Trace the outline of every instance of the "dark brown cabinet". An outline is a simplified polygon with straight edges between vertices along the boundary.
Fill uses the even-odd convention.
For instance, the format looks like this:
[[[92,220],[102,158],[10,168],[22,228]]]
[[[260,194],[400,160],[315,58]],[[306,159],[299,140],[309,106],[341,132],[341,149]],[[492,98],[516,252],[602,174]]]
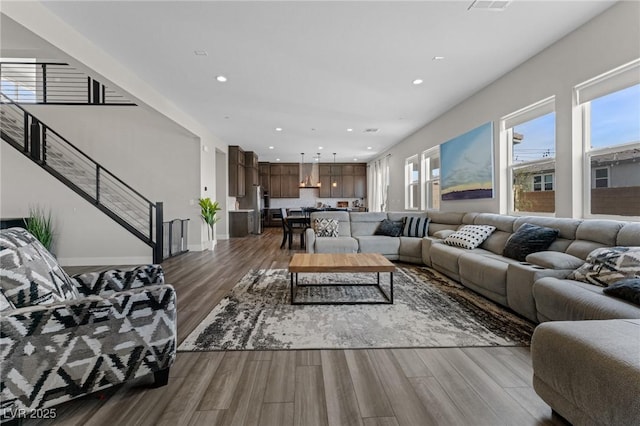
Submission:
[[[229,187],[229,196],[241,197],[245,197],[245,186],[246,182],[245,177],[245,152],[238,146],[229,146],[229,160],[228,165]]]
[[[245,153],[245,174],[247,193],[250,187],[259,185],[258,157],[254,152],[249,151]]]
[[[259,183],[265,192],[270,192],[270,164],[267,162],[259,162]]]
[[[330,164],[320,165],[319,169],[321,186],[319,193],[320,198],[366,198],[366,164]]]
[[[271,164],[270,168],[269,186],[270,198],[299,198],[300,194],[299,187],[299,177],[300,171],[298,163],[283,163],[279,164]]]

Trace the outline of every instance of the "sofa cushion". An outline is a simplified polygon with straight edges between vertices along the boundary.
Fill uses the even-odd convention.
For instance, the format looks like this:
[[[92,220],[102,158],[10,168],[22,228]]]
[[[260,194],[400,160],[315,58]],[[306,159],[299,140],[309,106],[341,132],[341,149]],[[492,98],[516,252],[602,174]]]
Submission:
[[[338,237],[339,233],[339,223],[336,219],[324,218],[316,218],[313,223],[314,231],[318,237]]]
[[[428,227],[430,219],[423,217],[421,218],[408,216],[403,218],[402,236],[407,237],[416,237],[420,238],[424,237],[428,235]]]
[[[640,278],[632,278],[630,279],[625,279],[618,281],[604,289],[603,290],[604,293],[610,296],[616,297],[633,303],[640,306]]]
[[[357,239],[359,246],[359,252],[364,253],[379,253],[385,255],[396,255],[399,253],[400,239],[398,238],[383,236],[360,236],[355,238]]]
[[[310,215],[310,219],[311,223],[318,218],[325,218],[334,219],[338,220],[339,224],[339,237],[351,237],[351,223],[349,213],[345,211],[319,211],[317,212],[312,212]]]
[[[399,251],[398,250],[399,255],[406,257],[422,258],[422,238],[402,237],[402,236],[398,239],[400,240]]]
[[[533,294],[539,321],[576,321],[600,319],[631,318],[640,318],[640,307],[627,301],[611,297],[606,297],[603,292],[603,287],[572,280],[549,277],[537,279],[533,285]]]
[[[465,284],[469,283],[498,295],[506,297],[506,278],[509,262],[505,262],[506,258],[496,255],[490,256],[469,252],[465,252],[458,260],[460,270],[459,272],[462,283]]]
[[[352,212],[349,214],[351,222],[351,237],[364,236],[373,236],[378,228],[381,222],[386,219],[389,219],[393,221],[401,221],[401,219],[395,219],[387,216],[387,213],[381,212]]]
[[[483,241],[487,239],[496,228],[490,225],[465,225],[453,234],[449,235],[443,242],[448,245],[469,249],[477,248]]]
[[[445,229],[438,231],[433,234],[433,237],[441,239],[445,239],[449,236],[455,233],[456,231],[452,229]]]
[[[358,244],[357,240],[351,237],[344,237],[341,236],[337,237],[320,237],[315,239],[315,253],[358,253]]]
[[[597,249],[589,254],[585,263],[575,271],[569,275],[568,279],[573,279],[605,287],[614,282],[624,278],[629,278],[640,277],[640,247],[610,247]]]
[[[507,241],[504,250],[503,255],[520,261],[525,261],[527,255],[540,251],[546,250],[556,238],[559,234],[559,230],[527,223],[523,223]]]
[[[403,227],[403,222],[392,221],[388,219],[384,219],[382,222],[381,221],[373,235],[378,235],[394,237],[398,237],[401,235]]]
[[[562,270],[574,270],[582,265],[583,261],[580,259],[565,253],[550,251],[542,251],[530,254],[526,258],[526,262],[549,269]]]
[[[34,305],[49,304],[60,301],[76,299],[80,297],[79,292],[72,283],[71,279],[62,269],[54,258],[35,237],[22,228],[12,228],[0,232],[0,282],[5,295],[13,304],[17,308]]]

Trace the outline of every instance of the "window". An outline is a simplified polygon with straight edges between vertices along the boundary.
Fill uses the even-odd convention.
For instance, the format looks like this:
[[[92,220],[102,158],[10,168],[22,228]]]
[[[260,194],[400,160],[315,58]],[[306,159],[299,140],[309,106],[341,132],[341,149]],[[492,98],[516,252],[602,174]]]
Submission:
[[[577,99],[582,110],[585,168],[584,179],[585,197],[585,215],[629,216],[640,217],[640,77],[640,59],[576,87]]]
[[[605,167],[603,168],[593,168],[593,175],[592,180],[593,184],[592,188],[609,188],[609,169]]]
[[[422,209],[440,209],[440,156],[439,147],[435,147],[423,152],[422,155],[422,195],[423,193],[422,202],[423,200]]]
[[[418,156],[416,155],[405,160],[405,188],[406,186],[405,205],[405,209],[419,209],[420,203],[420,196],[419,192],[420,182]]]
[[[509,157],[510,192],[509,208],[511,212],[540,212],[555,213],[555,105],[554,98],[549,98],[502,118],[502,126],[508,146]]]
[[[38,82],[38,77],[36,69],[35,59],[31,58],[0,58],[1,68],[0,91],[15,102],[22,102],[33,103],[37,101],[36,95]]]

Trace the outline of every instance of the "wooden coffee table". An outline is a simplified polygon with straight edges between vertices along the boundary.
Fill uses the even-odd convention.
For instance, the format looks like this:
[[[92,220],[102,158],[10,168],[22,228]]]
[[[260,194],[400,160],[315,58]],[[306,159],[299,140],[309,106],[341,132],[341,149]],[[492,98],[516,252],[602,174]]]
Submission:
[[[394,264],[380,254],[373,253],[306,254],[296,253],[292,257],[288,268],[290,273],[291,287],[291,303],[295,305],[342,304],[393,304],[393,274],[396,269]],[[325,286],[329,287],[342,286],[361,286],[376,287],[384,299],[380,301],[338,301],[326,300],[305,302],[296,300],[298,287],[307,287],[310,286]],[[348,273],[376,273],[377,279],[376,283],[333,283],[329,284],[319,283],[311,283],[299,284],[298,273]],[[389,272],[389,291],[385,292],[380,284],[380,273]]]

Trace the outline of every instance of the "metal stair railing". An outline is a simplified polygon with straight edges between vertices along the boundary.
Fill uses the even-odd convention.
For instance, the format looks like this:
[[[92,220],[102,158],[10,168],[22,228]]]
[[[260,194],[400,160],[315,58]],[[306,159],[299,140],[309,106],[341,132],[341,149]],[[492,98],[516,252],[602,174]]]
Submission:
[[[163,202],[154,203],[149,200],[42,122],[36,117],[8,98],[4,93],[0,93],[0,137],[95,206],[153,249],[153,263],[161,263],[163,256]]]
[[[96,80],[66,63],[42,62],[26,62],[2,61],[0,65],[0,91],[15,102],[22,104],[91,105],[108,105],[135,106],[134,102],[114,90],[107,87]]]

